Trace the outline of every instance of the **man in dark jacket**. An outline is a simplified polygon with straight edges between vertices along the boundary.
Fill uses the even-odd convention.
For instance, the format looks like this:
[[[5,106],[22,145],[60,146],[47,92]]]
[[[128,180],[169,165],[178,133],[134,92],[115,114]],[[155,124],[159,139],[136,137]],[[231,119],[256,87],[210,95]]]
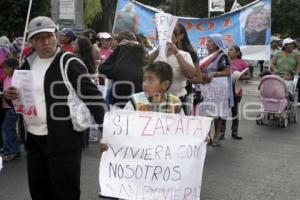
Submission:
[[[74,200],[80,199],[80,170],[83,139],[83,134],[74,130],[69,114],[69,109],[67,102],[68,91],[63,81],[60,69],[60,59],[63,53],[58,46],[58,41],[56,37],[56,33],[57,29],[55,24],[49,17],[38,17],[31,20],[28,26],[28,36],[35,50],[26,60],[22,66],[21,70],[30,70],[32,75],[33,83],[33,91],[37,116],[24,116],[27,133],[26,143],[28,175],[30,193],[33,200],[51,200],[55,199],[64,200]],[[83,78],[80,76],[87,73],[85,67],[75,60],[70,62],[67,74],[72,86],[82,100],[86,104],[96,123],[102,124],[104,113],[103,100],[101,94],[97,88],[87,76]],[[16,99],[18,96],[18,89],[11,87],[5,93],[5,97],[9,99]],[[64,63],[74,55],[69,54],[64,59]]]

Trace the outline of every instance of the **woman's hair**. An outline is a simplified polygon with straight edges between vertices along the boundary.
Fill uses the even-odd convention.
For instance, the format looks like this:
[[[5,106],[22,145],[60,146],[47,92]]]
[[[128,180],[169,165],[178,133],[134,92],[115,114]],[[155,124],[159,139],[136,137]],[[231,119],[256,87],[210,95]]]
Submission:
[[[18,59],[17,59],[13,57],[10,57],[6,59],[3,61],[3,64],[4,68],[17,69],[19,65]]]
[[[178,44],[175,45],[182,50],[187,52],[190,53],[191,56],[194,63],[198,62],[199,60],[196,52],[193,48],[189,39],[188,36],[186,29],[183,24],[178,23],[174,31],[175,35],[183,34],[183,37],[181,41],[181,47],[178,47]],[[176,29],[177,27],[177,31]]]
[[[151,72],[153,73],[159,78],[160,82],[166,81],[170,81],[170,84],[167,90],[169,89],[172,83],[173,78],[173,74],[172,67],[167,63],[162,61],[158,61],[151,64],[146,65],[143,70],[145,74],[145,72]]]
[[[144,48],[142,44],[138,43],[136,35],[130,31],[126,30],[118,32],[115,36],[115,38],[119,44],[122,40],[126,40],[129,41],[126,45],[130,50],[133,53],[139,57],[144,63],[146,59],[146,54]]]
[[[115,33],[115,38],[118,42],[119,44],[122,40],[137,41],[137,38],[135,34],[128,30],[124,30],[122,31],[121,31],[116,34]]]
[[[239,46],[237,45],[233,45],[230,47],[234,48],[237,53],[237,58],[240,59],[242,58],[242,53]]]
[[[78,52],[80,59],[83,61],[87,68],[89,73],[94,74],[96,70],[95,67],[96,63],[95,65],[94,51],[94,48],[91,42],[87,37],[83,36],[79,36],[77,39],[77,44],[79,49]]]
[[[94,44],[99,41],[100,41],[100,37],[99,39],[96,33],[93,29],[87,29],[83,31],[83,35],[88,38],[91,42],[93,44]]]

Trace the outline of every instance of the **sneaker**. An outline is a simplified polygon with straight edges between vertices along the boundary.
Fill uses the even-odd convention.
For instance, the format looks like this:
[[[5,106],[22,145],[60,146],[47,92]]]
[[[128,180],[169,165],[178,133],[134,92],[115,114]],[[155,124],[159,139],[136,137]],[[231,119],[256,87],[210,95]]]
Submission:
[[[18,154],[13,154],[15,153],[11,154],[5,155],[3,157],[3,161],[6,162],[10,161],[16,158],[17,156],[18,158]]]
[[[218,139],[214,139],[212,143],[212,146],[214,147],[218,147],[222,144],[220,144],[220,140]]]

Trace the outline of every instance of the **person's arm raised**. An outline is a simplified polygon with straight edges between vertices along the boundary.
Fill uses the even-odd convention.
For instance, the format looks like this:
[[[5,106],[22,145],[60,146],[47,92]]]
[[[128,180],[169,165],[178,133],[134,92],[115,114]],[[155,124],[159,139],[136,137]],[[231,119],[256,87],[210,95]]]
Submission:
[[[192,59],[190,58],[191,59],[191,63],[187,61],[185,57],[180,52],[177,48],[176,45],[170,42],[168,42],[167,45],[168,51],[171,51],[172,54],[174,54],[179,64],[184,75],[187,79],[191,79],[195,77],[196,71],[192,63]]]
[[[158,48],[150,52],[147,58],[147,63],[150,64],[154,63],[155,59],[157,58],[159,53],[159,49]]]

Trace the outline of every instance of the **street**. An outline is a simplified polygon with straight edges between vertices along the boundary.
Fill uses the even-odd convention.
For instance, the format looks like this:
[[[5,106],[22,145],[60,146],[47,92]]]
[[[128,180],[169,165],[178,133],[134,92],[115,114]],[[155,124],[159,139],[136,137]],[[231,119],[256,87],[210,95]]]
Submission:
[[[296,124],[289,124],[287,128],[279,128],[276,123],[262,126],[258,126],[255,121],[242,119],[240,123],[239,133],[245,138],[240,141],[231,138],[230,126],[231,122],[228,122],[226,136],[225,140],[222,141],[221,146],[216,148],[209,146],[207,153],[203,175],[201,196],[201,200],[296,200],[300,198],[300,147],[299,122]],[[30,198],[28,189],[25,154],[23,150],[22,156],[8,163],[4,163],[4,167],[0,174],[0,200],[29,200]],[[99,184],[98,181],[98,172],[100,157],[96,143],[91,143],[88,149],[84,150],[82,161],[82,167],[81,186],[82,192],[81,199],[86,200],[94,200],[98,199]],[[244,86],[244,90],[245,94],[242,100],[242,105],[246,102],[259,102],[259,97],[257,89],[258,80],[254,80]],[[250,116],[255,117],[258,113],[251,113]],[[297,111],[299,117],[300,109],[298,106]]]

